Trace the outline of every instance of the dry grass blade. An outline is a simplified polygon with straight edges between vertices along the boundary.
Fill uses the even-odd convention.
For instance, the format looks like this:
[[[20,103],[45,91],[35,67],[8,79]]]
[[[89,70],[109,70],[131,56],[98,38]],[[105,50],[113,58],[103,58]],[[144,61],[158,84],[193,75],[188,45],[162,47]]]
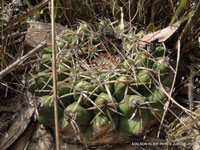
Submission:
[[[162,87],[161,86],[162,93],[163,91],[166,95],[172,102],[173,103],[177,106],[179,107],[185,112],[189,115],[192,116],[200,116],[200,115],[195,113],[196,112],[193,112],[179,104],[177,101],[172,98],[166,90]]]
[[[170,88],[170,92],[169,95],[170,93],[170,97],[173,91],[177,75],[178,71],[178,67],[180,58],[180,39],[178,42],[178,48],[177,55],[176,66],[175,73],[172,85]],[[162,119],[160,123],[159,130],[157,136],[158,137],[159,137],[161,128],[161,126],[165,117],[167,111],[170,103],[169,99],[165,104],[164,107],[164,112],[162,116]],[[159,75],[159,84],[161,84],[160,77],[160,71],[158,77]]]
[[[167,99],[171,99],[177,103],[175,104],[179,106],[179,104],[182,109],[187,109],[185,108],[175,101],[171,96],[171,95],[168,94],[168,93],[164,88],[162,84],[152,77],[153,78],[155,82],[157,82],[157,83],[159,86],[159,90],[160,90],[169,98]],[[174,115],[184,126],[186,126],[182,120],[180,120],[182,119],[178,117],[173,111],[174,110],[168,109],[168,111]],[[150,93],[156,97],[156,95],[154,95],[154,92],[153,94],[151,90]],[[165,104],[161,101],[159,100],[163,105],[164,107]],[[159,121],[161,121],[160,118]]]
[[[188,139],[188,137],[181,137],[182,134],[183,136],[183,134],[188,132],[188,130],[189,130],[200,121],[200,109],[198,109],[195,111],[196,112],[194,113],[199,115],[195,117],[188,116],[187,118],[181,120],[187,125],[185,126],[183,126],[183,125],[179,123],[177,124],[178,123],[174,124],[174,122],[170,128],[169,128],[167,133],[168,133],[169,140],[184,141],[186,139]],[[197,135],[193,135],[191,136],[195,136]]]

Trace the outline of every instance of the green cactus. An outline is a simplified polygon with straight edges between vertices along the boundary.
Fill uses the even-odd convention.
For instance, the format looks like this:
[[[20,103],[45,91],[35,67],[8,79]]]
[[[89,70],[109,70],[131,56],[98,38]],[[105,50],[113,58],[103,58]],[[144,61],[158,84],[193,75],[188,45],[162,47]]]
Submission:
[[[71,104],[66,107],[64,111],[64,116],[60,122],[61,126],[61,131],[67,132],[68,131],[72,131],[71,126],[73,126],[73,125],[78,127],[77,130],[84,131],[87,127],[89,123],[89,121],[91,117],[91,112],[86,110],[86,109],[76,102],[75,102]],[[76,130],[75,128],[74,130]]]
[[[95,85],[93,85],[86,81],[81,81],[77,83],[74,88],[74,96],[73,96],[75,101],[78,101],[81,95],[82,99],[81,97],[81,103],[82,105],[91,106],[91,103],[89,99],[94,100],[95,98],[95,96],[90,94],[90,92],[91,92],[95,89]]]
[[[125,25],[125,30],[121,36],[119,33],[119,24],[110,22],[109,20],[103,20],[97,24],[88,23],[84,22],[80,24],[76,30],[66,29],[58,38],[56,50],[57,56],[56,67],[57,65],[58,94],[59,120],[61,132],[67,135],[74,135],[79,132],[80,138],[85,141],[95,140],[99,136],[104,134],[109,136],[117,134],[134,135],[142,135],[143,131],[157,121],[157,118],[162,115],[164,102],[166,95],[161,89],[164,88],[167,92],[171,90],[174,76],[169,64],[169,60],[167,53],[162,45],[151,44],[146,47],[136,46],[138,39],[144,35],[144,31],[134,34],[128,30],[130,25]],[[39,112],[38,120],[39,122],[52,127],[54,126],[54,110],[52,102],[50,102],[53,93],[52,72],[52,48],[46,47],[39,53],[41,58],[38,65],[35,66],[33,73],[35,75],[30,81],[29,91],[38,97],[41,97],[43,106]]]
[[[101,114],[97,117],[96,117],[93,123],[93,131],[98,134],[101,133],[106,132],[104,133],[116,130],[117,127],[119,122],[119,116],[115,115],[112,118],[112,120],[109,119],[109,117],[102,114]]]
[[[149,116],[147,112],[148,111],[143,111],[143,112],[140,117],[139,115],[135,116],[132,120],[128,120],[131,118],[124,117],[120,117],[120,120],[119,131],[122,133],[136,135],[141,135],[144,131],[149,120]]]
[[[55,121],[54,120],[55,116],[54,118],[54,104],[53,100],[51,96],[42,96],[41,98],[40,96],[41,102],[42,100],[43,105],[40,109],[39,112],[38,121],[43,124],[45,125],[52,126],[53,126]],[[63,108],[62,110],[58,105],[58,117],[61,118],[63,112]]]
[[[130,106],[129,105],[130,102],[128,101],[132,101],[141,100],[139,99],[143,100],[143,97],[142,97],[138,95],[127,95],[120,103],[122,104],[119,104],[119,111],[124,114],[127,118],[130,118],[133,114],[135,110],[135,109]]]
[[[115,111],[118,107],[118,106],[117,102],[114,97],[112,97],[110,98],[108,94],[104,93],[100,93],[97,98],[96,97],[95,104],[100,107],[101,107],[104,112],[107,113],[106,110],[106,109],[108,110],[110,115],[116,114],[114,112],[114,109]],[[96,113],[100,111],[98,110],[97,108]]]

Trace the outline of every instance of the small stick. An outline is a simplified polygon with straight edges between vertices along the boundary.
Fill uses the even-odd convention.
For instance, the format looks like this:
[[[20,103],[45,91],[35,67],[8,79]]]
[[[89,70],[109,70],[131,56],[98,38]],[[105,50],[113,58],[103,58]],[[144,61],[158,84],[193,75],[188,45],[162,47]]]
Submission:
[[[174,78],[172,83],[169,95],[171,97],[174,87],[178,71],[179,62],[180,58],[180,46],[181,48],[180,44],[180,40],[178,40],[178,48],[177,55],[176,66]],[[159,129],[157,136],[158,137],[159,137],[162,125],[168,109],[169,108],[170,100],[168,99],[169,100],[165,103],[164,108],[164,110],[160,124]],[[160,81],[160,72],[159,74],[159,79]],[[160,82],[161,85],[161,81],[158,82]]]
[[[0,79],[4,77],[2,76],[4,76],[15,69],[18,65],[22,63],[28,58],[39,50],[45,47],[46,47],[46,41],[42,41],[44,42],[40,42],[42,43],[40,44],[29,52],[20,58],[18,59],[13,63],[0,72]]]
[[[59,131],[58,112],[58,105],[57,101],[58,103],[57,88],[57,77],[56,60],[56,50],[55,43],[56,45],[55,36],[55,20],[54,7],[55,9],[54,4],[54,0],[51,0],[51,26],[52,42],[52,64],[53,80],[53,90],[54,104],[54,108],[55,124],[55,128],[56,144],[56,150],[60,150],[60,146]]]

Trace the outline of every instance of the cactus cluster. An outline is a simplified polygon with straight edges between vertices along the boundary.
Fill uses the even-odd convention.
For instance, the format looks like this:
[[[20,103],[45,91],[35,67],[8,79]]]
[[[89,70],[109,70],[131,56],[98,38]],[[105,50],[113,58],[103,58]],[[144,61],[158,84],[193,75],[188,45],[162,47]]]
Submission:
[[[113,141],[116,135],[140,135],[153,124],[158,121],[162,114],[165,95],[160,86],[168,91],[171,87],[174,75],[169,66],[167,52],[162,45],[157,45],[149,44],[144,48],[137,45],[139,39],[145,33],[141,31],[133,34],[129,23],[122,28],[121,24],[109,22],[107,19],[96,24],[86,23],[84,22],[80,24],[77,30],[65,30],[57,38],[57,73],[59,106],[58,104],[60,128],[62,134],[67,135],[73,135],[69,138],[75,138],[84,141],[94,141],[100,138],[102,142],[108,142]],[[32,80],[30,80],[30,91],[42,100],[43,105],[39,111],[38,121],[51,127],[54,127],[54,119],[52,93],[53,93],[51,60],[52,56],[51,47],[46,47],[41,51],[39,63],[35,66]]]

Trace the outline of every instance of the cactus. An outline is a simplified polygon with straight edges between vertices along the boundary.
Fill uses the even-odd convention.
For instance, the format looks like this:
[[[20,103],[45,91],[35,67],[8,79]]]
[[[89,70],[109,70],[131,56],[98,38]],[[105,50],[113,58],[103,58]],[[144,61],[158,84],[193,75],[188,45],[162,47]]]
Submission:
[[[64,116],[61,121],[61,131],[66,132],[71,132],[75,131],[77,132],[84,131],[89,123],[89,121],[91,117],[91,112],[88,111],[79,104],[76,102],[74,102],[66,107],[64,111]],[[72,130],[72,126],[74,126],[73,128]]]
[[[97,117],[95,119],[93,123],[93,127],[94,133],[99,134],[105,132],[105,133],[108,132],[113,131],[117,128],[119,120],[119,116],[115,115],[112,118],[112,120],[108,119],[110,118],[106,116],[102,114]]]
[[[105,93],[100,93],[96,99],[95,102],[96,105],[102,108],[102,109],[106,114],[109,113],[108,116],[109,114],[111,115],[116,114],[114,113],[115,111],[118,107],[118,106],[117,102],[114,97],[109,97],[109,95]],[[100,110],[96,110],[95,113],[97,114],[99,111]]]
[[[122,133],[130,134],[134,135],[138,135],[137,136],[142,134],[147,125],[149,120],[149,116],[147,111],[146,110],[140,115],[142,116],[135,116],[132,120],[128,120],[130,119],[126,117],[121,117],[120,122],[119,131]]]
[[[139,100],[143,101],[143,100],[142,96],[136,95],[127,95],[121,102],[120,106],[119,104],[119,109],[121,113],[122,113],[128,118],[130,118],[134,112],[135,111],[134,108],[133,109],[130,105],[130,101],[135,101]]]
[[[160,87],[161,83],[166,90],[171,88],[174,75],[169,66],[169,58],[165,55],[167,53],[162,45],[156,45],[150,44],[150,49],[142,48],[137,46],[137,40],[144,32],[142,31],[137,34],[129,33],[127,28],[124,34],[119,36],[118,29],[119,24],[113,24],[108,20],[102,21],[98,24],[85,23],[81,23],[77,30],[67,30],[57,37],[57,63],[58,83],[59,113],[61,133],[67,135],[76,133],[80,135],[78,139],[84,141],[89,141],[92,139],[94,143],[96,137],[105,134],[109,135],[108,139],[112,141],[117,134],[137,135],[141,135],[145,129],[149,127],[148,122],[157,122],[157,116],[162,114],[165,95]],[[34,69],[34,75],[30,82],[30,86],[29,90],[35,95],[43,99],[43,106],[39,112],[38,120],[42,123],[53,127],[54,123],[53,110],[52,106],[44,99],[51,98],[53,91],[52,87],[51,56],[51,47],[46,47],[40,53],[41,59]],[[105,138],[103,141],[106,142]]]
[[[38,121],[43,124],[50,126],[54,127],[52,126],[54,126],[54,107],[53,100],[51,96],[42,96],[41,98],[40,96],[41,102],[42,100],[43,105],[40,109],[39,112]],[[61,118],[63,112],[62,108],[58,106],[58,117]]]

